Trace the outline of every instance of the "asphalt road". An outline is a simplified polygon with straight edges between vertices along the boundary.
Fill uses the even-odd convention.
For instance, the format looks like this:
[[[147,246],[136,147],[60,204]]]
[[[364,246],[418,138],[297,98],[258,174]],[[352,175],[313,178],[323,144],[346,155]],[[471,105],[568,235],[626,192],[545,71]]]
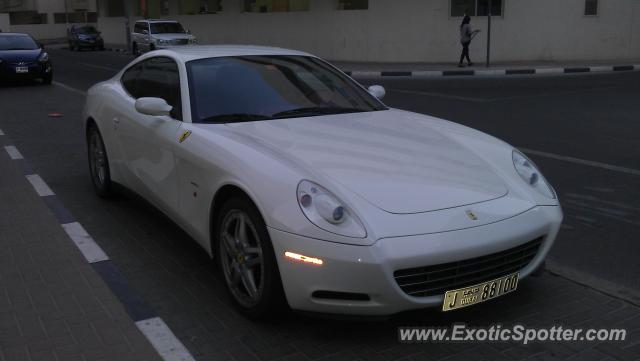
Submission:
[[[640,290],[640,241],[640,101],[640,72],[559,76],[517,76],[506,78],[388,79],[383,80],[363,79],[362,84],[381,84],[387,88],[386,105],[436,116],[464,124],[496,136],[527,151],[558,191],[565,213],[565,222],[550,258],[553,262],[587,277],[581,281],[597,289],[602,281],[621,289]],[[13,140],[62,200],[119,266],[129,281],[144,291],[146,299],[163,313],[169,324],[194,338],[188,341],[198,343],[195,321],[204,316],[200,309],[185,309],[185,305],[198,305],[208,312],[219,309],[219,299],[211,296],[222,287],[205,254],[194,244],[181,242],[188,236],[143,202],[124,197],[105,202],[94,195],[87,172],[86,151],[78,117],[83,103],[83,97],[69,88],[85,91],[96,82],[109,78],[134,58],[123,54],[103,52],[70,52],[66,50],[50,50],[55,66],[55,87],[24,85],[0,86],[0,126]],[[430,313],[423,317],[445,325],[466,318],[482,319],[484,310],[500,311],[487,313],[509,319],[510,301],[522,296],[507,297],[476,311],[462,311],[451,318]],[[248,327],[237,315],[217,315],[209,321],[208,332],[222,332],[226,322]],[[303,332],[303,324],[285,323],[271,337]],[[310,331],[303,342],[316,337],[332,338],[325,324],[322,331]],[[536,288],[523,284],[523,294],[535,299]],[[538,311],[526,312],[530,320],[540,316]],[[61,118],[48,117],[53,112],[63,113]],[[207,300],[211,305],[200,305],[197,300]],[[186,293],[175,292],[178,283]],[[342,347],[344,340],[328,346]],[[172,276],[160,277],[167,270]]]

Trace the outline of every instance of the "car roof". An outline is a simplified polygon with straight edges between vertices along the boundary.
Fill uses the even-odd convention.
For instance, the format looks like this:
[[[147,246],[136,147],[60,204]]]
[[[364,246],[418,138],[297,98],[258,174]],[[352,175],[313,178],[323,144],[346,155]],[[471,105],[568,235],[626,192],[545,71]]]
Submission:
[[[248,45],[195,45],[189,46],[170,47],[166,49],[154,52],[158,55],[161,53],[170,53],[184,62],[206,58],[236,56],[265,55],[286,55],[311,56],[313,55],[300,51],[275,47]]]
[[[157,23],[178,23],[178,21],[176,20],[157,19],[156,19],[146,19],[142,20],[139,20],[135,22],[140,22]]]

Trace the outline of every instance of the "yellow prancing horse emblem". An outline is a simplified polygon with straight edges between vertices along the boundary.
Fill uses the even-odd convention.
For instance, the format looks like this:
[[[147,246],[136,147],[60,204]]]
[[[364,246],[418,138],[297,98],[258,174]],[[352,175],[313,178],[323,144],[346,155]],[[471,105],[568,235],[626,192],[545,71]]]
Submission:
[[[467,210],[466,213],[469,218],[470,219],[474,221],[476,221],[478,219],[476,215],[470,210]]]
[[[185,141],[192,133],[190,130],[187,130],[181,135],[179,139],[179,143],[181,143]]]

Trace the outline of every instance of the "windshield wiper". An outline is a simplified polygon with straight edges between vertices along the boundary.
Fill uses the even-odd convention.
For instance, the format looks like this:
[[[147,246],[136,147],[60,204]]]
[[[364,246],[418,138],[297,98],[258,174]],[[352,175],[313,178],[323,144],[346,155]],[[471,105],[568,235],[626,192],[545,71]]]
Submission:
[[[206,118],[201,120],[202,122],[221,123],[227,123],[248,122],[255,121],[273,119],[270,117],[265,115],[244,113],[233,113],[229,114],[223,114],[212,116]]]
[[[280,118],[300,116],[312,116],[323,115],[340,114],[349,113],[364,112],[368,110],[358,108],[340,107],[328,107],[318,106],[316,107],[305,107],[287,110],[272,115],[273,118]]]

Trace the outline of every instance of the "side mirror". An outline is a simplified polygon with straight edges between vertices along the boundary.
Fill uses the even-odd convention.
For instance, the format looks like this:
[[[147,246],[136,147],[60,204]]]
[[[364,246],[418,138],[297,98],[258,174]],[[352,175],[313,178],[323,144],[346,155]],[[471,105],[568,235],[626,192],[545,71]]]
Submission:
[[[168,104],[164,99],[158,98],[147,97],[143,97],[136,100],[135,104],[135,108],[139,113],[152,116],[169,116],[171,111],[174,108]]]
[[[384,87],[379,85],[373,85],[368,88],[368,92],[372,95],[381,100],[382,99],[385,97],[386,93],[386,91]]]

